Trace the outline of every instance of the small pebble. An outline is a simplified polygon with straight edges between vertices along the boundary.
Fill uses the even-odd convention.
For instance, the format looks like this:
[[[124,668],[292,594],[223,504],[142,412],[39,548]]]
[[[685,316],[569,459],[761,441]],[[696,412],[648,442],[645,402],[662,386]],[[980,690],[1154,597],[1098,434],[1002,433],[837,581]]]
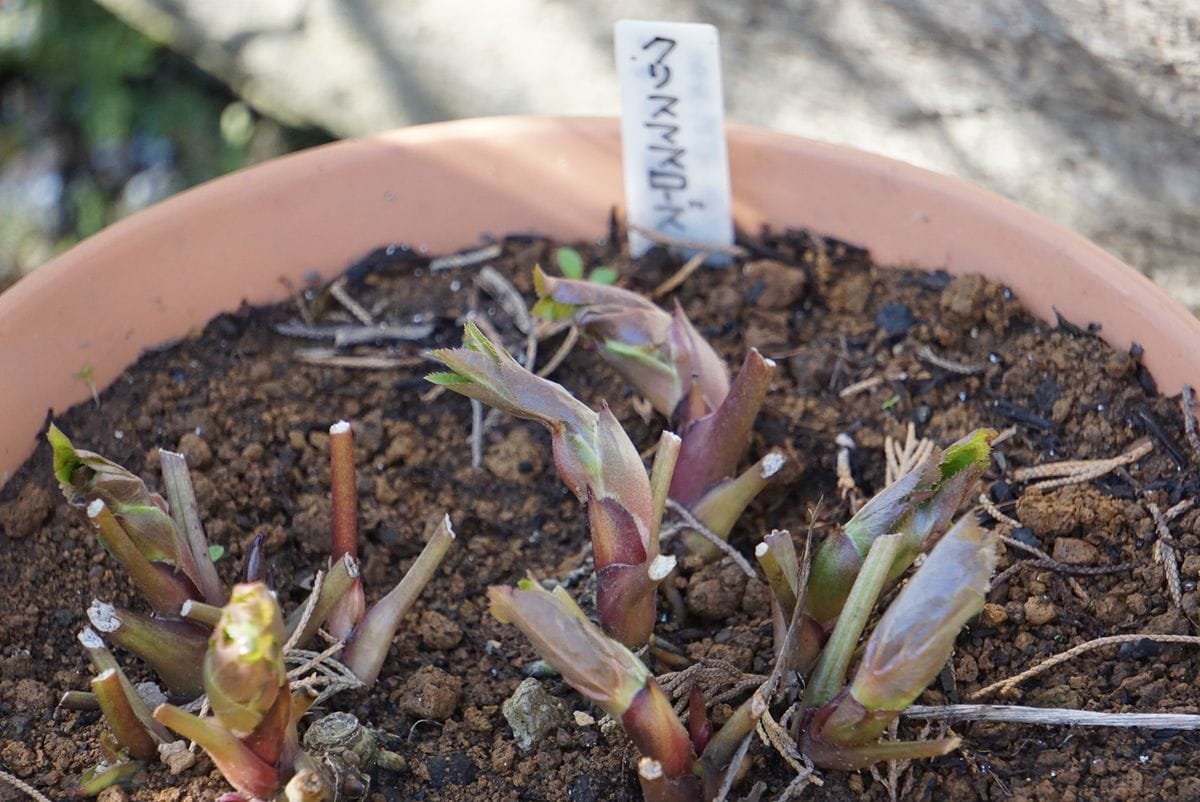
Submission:
[[[1081,539],[1066,537],[1058,537],[1054,543],[1052,556],[1055,561],[1068,564],[1079,565],[1094,565],[1098,563],[1100,555],[1096,547]]]
[[[522,751],[527,750],[553,730],[567,723],[566,713],[561,702],[547,692],[536,679],[526,678],[517,688],[513,695],[504,701],[501,707],[501,712],[511,728],[517,745]]]
[[[1051,622],[1056,618],[1057,612],[1052,601],[1042,596],[1033,596],[1026,600],[1023,606],[1026,622],[1035,626],[1040,626]]]

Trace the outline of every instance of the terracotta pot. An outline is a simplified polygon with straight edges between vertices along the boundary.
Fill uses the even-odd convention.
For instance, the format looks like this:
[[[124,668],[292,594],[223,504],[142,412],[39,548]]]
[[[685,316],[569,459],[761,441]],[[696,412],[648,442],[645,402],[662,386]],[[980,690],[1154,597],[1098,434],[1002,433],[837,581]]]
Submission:
[[[470,246],[484,234],[530,231],[560,238],[589,238],[602,231],[609,209],[623,200],[618,129],[615,119],[499,118],[422,126],[299,153],[208,183],[115,224],[36,271],[0,296],[0,486],[29,454],[48,412],[59,412],[90,395],[78,371],[90,366],[95,384],[104,388],[148,347],[184,336],[222,311],[285,299],[284,277],[296,283],[312,272],[328,277],[378,245],[397,241],[438,253]],[[1145,346],[1145,362],[1166,394],[1200,378],[1200,322],[1141,275],[1080,237],[1018,206],[964,182],[876,156],[766,131],[734,126],[729,132],[735,215],[741,228],[803,227],[867,247],[878,262],[983,274],[1010,286],[1036,314],[1051,320],[1055,308],[1075,323],[1102,322],[1102,335],[1120,349],[1135,341]]]

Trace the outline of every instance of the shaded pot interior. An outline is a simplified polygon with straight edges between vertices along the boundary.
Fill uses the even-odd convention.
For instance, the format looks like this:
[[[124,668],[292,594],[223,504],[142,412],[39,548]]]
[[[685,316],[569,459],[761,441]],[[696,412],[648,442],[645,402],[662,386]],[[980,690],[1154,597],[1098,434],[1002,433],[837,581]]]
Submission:
[[[208,183],[122,221],[60,256],[0,296],[0,416],[0,487],[29,454],[45,417],[89,397],[85,374],[102,389],[149,347],[184,336],[224,310],[282,300],[291,284],[334,275],[376,246],[397,242],[436,254],[473,245],[486,236],[529,231],[565,240],[594,237],[623,196],[618,125],[614,118],[497,118],[421,126],[299,153]],[[869,248],[878,263],[982,274],[1012,287],[1034,313],[1051,320],[1056,310],[1074,323],[1101,322],[1101,334],[1118,349],[1141,343],[1146,364],[1167,394],[1200,378],[1200,322],[1141,275],[1080,237],[1018,206],[966,183],[870,154],[757,129],[731,126],[729,138],[735,217],[740,228],[802,227]]]

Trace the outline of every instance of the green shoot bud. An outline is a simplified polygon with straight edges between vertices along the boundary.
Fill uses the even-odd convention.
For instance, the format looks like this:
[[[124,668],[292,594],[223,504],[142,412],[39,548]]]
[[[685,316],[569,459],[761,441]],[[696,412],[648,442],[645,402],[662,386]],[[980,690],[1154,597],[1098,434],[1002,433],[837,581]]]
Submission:
[[[991,429],[977,430],[939,454],[935,451],[921,463],[875,496],[838,532],[830,535],[814,557],[807,593],[807,613],[827,629],[837,617],[871,543],[883,534],[900,533],[902,541],[889,571],[889,579],[894,580],[910,566],[917,555],[933,546],[949,526],[955,513],[965,500],[972,496],[976,483],[988,465],[991,441],[998,435]]]
[[[238,738],[245,738],[258,727],[281,693],[288,693],[283,651],[286,636],[278,602],[262,582],[235,586],[209,641],[203,664],[204,685],[215,717],[225,729]]]
[[[863,768],[881,760],[943,755],[957,746],[958,738],[919,743],[877,742],[890,723],[925,689],[943,667],[964,624],[981,611],[996,561],[995,538],[968,516],[959,520],[940,540],[879,621],[865,648],[863,657],[848,687],[815,712],[806,732],[806,751],[821,765],[842,769]]]
[[[599,353],[665,416],[681,428],[718,407],[729,391],[728,371],[723,361],[700,335],[677,305],[674,315],[667,312],[639,294],[613,286],[548,276],[535,268],[534,283],[540,299],[533,313],[554,318],[566,317],[573,311],[575,321],[589,338],[599,345]]]

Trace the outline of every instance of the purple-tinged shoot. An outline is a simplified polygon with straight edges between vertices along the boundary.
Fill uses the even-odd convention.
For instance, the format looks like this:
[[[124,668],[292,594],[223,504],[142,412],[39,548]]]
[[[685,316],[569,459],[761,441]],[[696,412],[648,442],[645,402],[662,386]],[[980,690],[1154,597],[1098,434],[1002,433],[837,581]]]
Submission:
[[[695,329],[677,305],[672,315],[636,293],[615,287],[551,277],[537,270],[533,276],[540,300],[533,311],[550,318],[571,317],[598,346],[599,353],[664,415],[683,440],[669,498],[689,509],[710,531],[725,539],[747,505],[777,470],[781,457],[773,457],[775,467],[767,473],[761,464],[734,479],[774,374],[775,364],[752,348],[731,384],[725,363]],[[689,549],[711,559],[719,555],[719,550],[701,537],[688,538]]]
[[[562,677],[565,682],[620,722],[638,749],[658,763],[665,778],[694,786],[696,793],[690,799],[699,800],[699,786],[691,771],[697,758],[687,731],[674,713],[669,700],[644,664],[628,649],[603,633],[589,621],[571,597],[560,587],[551,592],[528,578],[516,587],[494,586],[489,588],[490,611],[499,621],[517,626],[533,644],[535,649]]]
[[[587,503],[597,577],[597,605],[604,630],[629,646],[639,646],[649,639],[655,619],[655,587],[672,571],[673,559],[658,554],[657,529],[661,516],[649,478],[635,446],[606,405],[597,413],[573,397],[560,384],[538,377],[519,365],[507,351],[488,340],[474,324],[466,324],[463,348],[435,350],[432,355],[450,368],[449,372],[431,374],[427,380],[484,402],[517,417],[542,423],[550,432],[555,463],[561,478],[579,499]]]
[[[413,564],[394,588],[368,610],[352,632],[339,658],[367,688],[375,683],[399,626],[425,586],[433,577],[456,536],[448,515],[443,517]]]
[[[67,499],[73,502],[81,498],[86,506],[100,499],[116,519],[139,554],[147,561],[172,574],[179,583],[184,583],[188,596],[216,604],[222,603],[219,585],[214,586],[215,574],[202,535],[181,530],[162,496],[150,491],[139,477],[96,453],[75,448],[67,437],[53,423],[46,434],[53,453],[53,470]],[[193,543],[193,536],[199,536],[201,543]]]
[[[878,740],[891,722],[929,685],[944,665],[964,624],[981,611],[997,559],[994,536],[968,516],[959,520],[936,545],[881,618],[867,642],[860,663],[849,685],[814,712],[805,732],[805,753],[821,766],[849,770],[864,768],[882,760],[917,758],[945,754],[957,747],[959,739],[955,737],[926,742],[882,742]]]
[[[150,617],[116,607],[94,599],[87,612],[91,625],[111,642],[133,653],[150,665],[172,693],[189,698],[198,697],[204,691],[201,665],[205,654],[208,636],[205,627],[186,620]]]
[[[535,267],[534,282],[539,299],[533,310],[535,314],[554,320],[572,317],[591,341],[597,344],[600,355],[642,393],[658,411],[671,421],[673,427],[684,428],[698,417],[716,409],[729,392],[728,370],[724,362],[700,335],[678,306],[672,315],[636,292],[592,282],[553,277]]]
[[[283,650],[286,634],[278,602],[262,583],[236,585],[212,633],[203,662],[204,686],[214,715],[223,727],[239,738],[247,737],[258,728],[280,695],[288,692]]]
[[[308,701],[293,695],[287,680],[283,654],[285,630],[276,598],[262,583],[248,583],[235,586],[210,639],[204,662],[204,685],[212,710],[212,716],[200,717],[171,705],[160,705],[153,713],[154,719],[203,747],[225,778],[239,792],[253,799],[273,799],[292,774],[298,747],[296,724]]]
[[[336,565],[345,555],[357,560],[357,490],[351,425],[346,421],[339,421],[329,428],[331,464],[332,535],[331,565]],[[335,603],[327,619],[328,628],[333,637],[340,640],[346,639],[365,613],[365,597],[360,579],[355,578],[351,585]]]
[[[908,568],[919,554],[929,550],[945,532],[965,499],[972,496],[976,483],[989,464],[990,445],[997,435],[993,429],[979,429],[947,448],[944,453],[933,452],[917,466],[870,499],[841,529],[828,537],[814,557],[806,597],[806,613],[820,626],[827,630],[835,621],[873,542],[882,535],[894,533],[901,535],[899,547],[888,573],[889,580],[894,580]]]

